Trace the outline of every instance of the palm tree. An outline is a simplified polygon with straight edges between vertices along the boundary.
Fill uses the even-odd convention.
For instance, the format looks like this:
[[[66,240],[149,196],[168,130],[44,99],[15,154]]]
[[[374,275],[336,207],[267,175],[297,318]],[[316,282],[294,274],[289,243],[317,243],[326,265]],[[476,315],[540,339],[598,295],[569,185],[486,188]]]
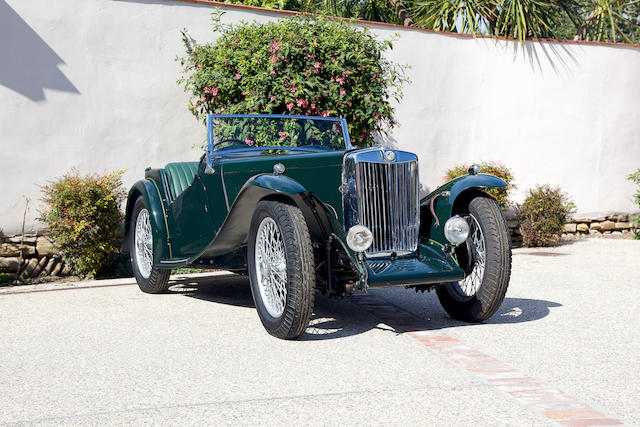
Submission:
[[[621,40],[630,43],[638,42],[640,39],[640,1],[604,0],[592,0],[581,6],[586,12],[586,17],[583,22],[579,27],[573,40],[616,41]]]
[[[640,39],[640,0],[287,0],[287,4],[291,3],[301,5],[301,11],[382,22],[386,22],[452,32],[512,37],[521,41],[532,38],[550,38],[604,41],[638,43]],[[259,1],[267,2],[274,0],[235,0],[240,2]]]
[[[390,5],[396,13],[398,18],[404,26],[414,26],[414,23],[407,10],[402,0],[389,0]]]
[[[410,12],[417,26],[444,31],[514,37],[522,42],[528,38],[566,38],[576,33],[576,39],[585,40],[602,40],[636,42],[640,39],[640,0],[413,0],[410,4]]]
[[[553,1],[539,0],[415,0],[411,11],[417,25],[438,30],[477,34],[487,34],[513,37],[522,41],[526,38],[539,37],[547,37],[551,36],[555,16],[570,3],[566,0]]]

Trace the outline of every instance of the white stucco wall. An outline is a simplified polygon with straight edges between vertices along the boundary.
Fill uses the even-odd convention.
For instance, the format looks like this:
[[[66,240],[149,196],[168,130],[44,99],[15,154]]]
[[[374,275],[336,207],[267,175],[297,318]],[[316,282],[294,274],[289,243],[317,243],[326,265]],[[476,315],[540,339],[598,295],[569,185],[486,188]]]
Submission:
[[[159,167],[170,161],[198,159],[199,153],[193,146],[204,140],[204,127],[186,110],[187,96],[176,82],[181,70],[173,58],[183,52],[179,31],[185,27],[200,43],[214,38],[209,22],[209,6],[158,0],[0,0],[0,227],[7,235],[20,231],[25,196],[32,199],[26,229],[37,229],[38,186],[76,167],[81,173],[125,168],[124,182],[127,187],[142,177],[145,166]],[[640,48],[561,43],[528,43],[522,51],[516,43],[462,37],[376,26],[374,32],[385,39],[397,32],[400,36],[389,56],[392,60],[409,65],[412,83],[405,88],[405,98],[396,108],[397,126],[390,141],[421,156],[421,183],[430,190],[440,183],[447,168],[461,162],[498,160],[512,168],[521,191],[539,182],[559,185],[570,194],[581,212],[607,210],[634,211],[631,195],[635,189],[624,177],[640,166]],[[224,16],[225,21],[275,19],[280,15],[229,8]]]

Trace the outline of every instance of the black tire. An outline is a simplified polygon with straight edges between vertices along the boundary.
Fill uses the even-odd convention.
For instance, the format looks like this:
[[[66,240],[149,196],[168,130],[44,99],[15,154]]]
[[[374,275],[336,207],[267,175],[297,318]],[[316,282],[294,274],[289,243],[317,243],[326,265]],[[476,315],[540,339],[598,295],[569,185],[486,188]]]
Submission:
[[[450,283],[437,287],[436,291],[441,304],[444,309],[452,318],[470,322],[481,322],[491,317],[498,310],[504,299],[509,283],[511,268],[511,243],[507,225],[496,201],[492,198],[479,196],[471,199],[465,211],[458,213],[462,216],[470,214],[476,219],[484,238],[485,254],[485,267],[479,287],[473,292],[465,291],[459,282]],[[471,273],[475,264],[474,256],[467,252],[473,245],[471,235],[465,244],[460,245],[456,250],[457,258],[462,267],[467,273]]]
[[[144,209],[148,212],[146,202],[142,196],[139,196],[135,203],[132,214],[129,228],[130,256],[133,273],[139,288],[144,292],[154,294],[166,292],[169,286],[170,269],[159,269],[152,267],[148,277],[144,277],[140,270],[137,257],[136,246],[136,225],[138,217]]]
[[[273,336],[284,339],[294,339],[300,336],[307,328],[313,311],[315,294],[315,265],[312,244],[306,222],[302,213],[298,207],[288,204],[269,200],[258,202],[251,223],[248,245],[248,256],[249,276],[253,298],[260,320],[267,331]],[[276,224],[281,237],[285,260],[286,282],[286,301],[284,302],[282,314],[278,316],[271,315],[265,305],[258,281],[256,261],[256,242],[259,226],[267,218],[271,218]]]

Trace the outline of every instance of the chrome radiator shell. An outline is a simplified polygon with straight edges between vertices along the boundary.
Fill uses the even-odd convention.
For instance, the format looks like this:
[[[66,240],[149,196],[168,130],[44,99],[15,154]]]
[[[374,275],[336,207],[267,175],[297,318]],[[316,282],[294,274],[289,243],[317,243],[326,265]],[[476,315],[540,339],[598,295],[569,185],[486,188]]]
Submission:
[[[385,257],[395,253],[400,256],[417,251],[419,227],[419,185],[417,156],[412,153],[396,150],[389,150],[379,147],[345,154],[342,191],[346,230],[359,223],[366,226],[373,232],[373,243],[365,253],[370,258]]]

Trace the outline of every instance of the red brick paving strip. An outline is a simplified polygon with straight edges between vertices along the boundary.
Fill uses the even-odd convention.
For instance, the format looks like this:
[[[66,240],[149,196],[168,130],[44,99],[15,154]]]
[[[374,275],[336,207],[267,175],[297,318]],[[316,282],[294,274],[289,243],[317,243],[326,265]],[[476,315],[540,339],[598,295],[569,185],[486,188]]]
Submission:
[[[349,300],[363,308],[389,326],[400,332],[406,333],[429,348],[441,354],[454,363],[481,378],[488,384],[506,393],[525,406],[540,413],[548,419],[569,426],[595,426],[622,425],[621,421],[609,417],[559,390],[542,380],[530,377],[494,358],[472,348],[455,338],[449,337],[441,332],[430,329],[429,325],[413,314],[390,304],[381,298],[367,294],[353,295]]]

